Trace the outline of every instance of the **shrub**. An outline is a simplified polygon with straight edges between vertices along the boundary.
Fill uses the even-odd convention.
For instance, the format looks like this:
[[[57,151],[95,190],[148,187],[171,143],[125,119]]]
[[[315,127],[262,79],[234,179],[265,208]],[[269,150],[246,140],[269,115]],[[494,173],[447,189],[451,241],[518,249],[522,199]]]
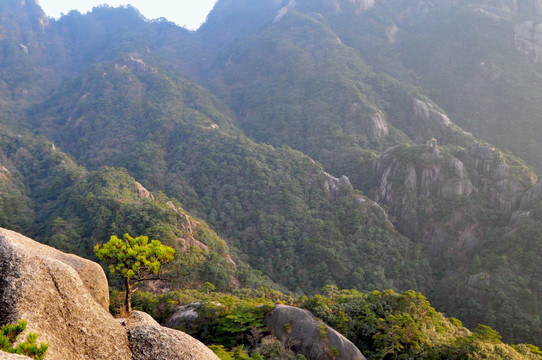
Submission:
[[[39,360],[43,359],[48,348],[48,345],[44,343],[36,344],[36,342],[38,335],[34,333],[29,333],[25,342],[20,343],[13,347],[13,345],[17,340],[19,336],[26,328],[27,323],[23,320],[19,320],[17,324],[7,325],[2,326],[0,330],[0,348],[2,351],[24,355]]]

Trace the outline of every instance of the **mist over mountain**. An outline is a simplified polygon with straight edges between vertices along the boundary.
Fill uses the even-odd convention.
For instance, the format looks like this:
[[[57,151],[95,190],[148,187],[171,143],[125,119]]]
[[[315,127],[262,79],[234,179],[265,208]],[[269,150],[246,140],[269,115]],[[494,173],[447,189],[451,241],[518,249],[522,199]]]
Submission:
[[[75,10],[57,20],[48,19],[34,0],[0,0],[0,224],[66,251],[92,257],[92,246],[112,235],[127,232],[161,238],[184,253],[177,263],[178,287],[210,281],[222,290],[263,285],[311,296],[327,284],[364,291],[392,289],[422,291],[435,307],[473,328],[480,323],[492,326],[508,341],[542,344],[542,188],[536,174],[542,170],[542,102],[538,100],[542,90],[542,3],[534,0],[517,1],[287,0],[219,0],[201,28],[193,33],[166,21],[147,21],[134,7],[98,7],[84,16]],[[181,272],[189,265],[196,269],[191,274]]]

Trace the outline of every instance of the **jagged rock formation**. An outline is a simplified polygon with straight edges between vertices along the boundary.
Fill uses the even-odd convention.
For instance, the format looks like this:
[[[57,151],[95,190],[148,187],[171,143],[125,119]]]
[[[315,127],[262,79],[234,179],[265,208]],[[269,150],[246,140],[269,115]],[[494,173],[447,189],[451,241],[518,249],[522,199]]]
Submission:
[[[277,338],[287,345],[291,344],[295,352],[303,354],[308,360],[325,360],[329,359],[346,360],[364,360],[365,358],[361,353],[358,348],[347,339],[332,328],[328,327],[321,321],[316,319],[309,311],[289,306],[281,305],[277,305],[272,311],[265,316],[265,323],[272,333]],[[333,355],[332,349],[338,350],[338,355]]]
[[[212,351],[203,344],[183,332],[163,327],[158,324],[150,315],[138,311],[134,311],[131,318],[120,321],[126,328],[134,360],[158,360],[181,359],[215,360],[219,359]]]
[[[161,327],[149,316],[143,313],[136,312],[133,318],[123,320],[122,324],[115,320],[107,310],[109,304],[107,279],[101,267],[97,264],[73,255],[66,254],[32,240],[12,231],[0,229],[0,310],[0,324],[14,323],[19,319],[27,320],[27,328],[21,336],[25,337],[30,331],[39,334],[39,341],[50,344],[46,357],[54,360],[75,359],[95,360],[108,359],[128,360],[137,359],[219,359],[201,343],[184,333]],[[0,359],[21,359],[0,352]]]

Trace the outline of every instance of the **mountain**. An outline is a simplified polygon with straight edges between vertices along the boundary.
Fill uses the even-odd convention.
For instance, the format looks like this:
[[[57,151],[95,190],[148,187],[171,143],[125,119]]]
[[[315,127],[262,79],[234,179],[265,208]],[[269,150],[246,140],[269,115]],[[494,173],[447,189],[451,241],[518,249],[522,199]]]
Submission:
[[[539,8],[536,1],[335,1],[268,1],[220,0],[198,32],[190,32],[164,20],[148,21],[132,6],[116,8],[101,6],[84,15],[74,11],[57,20],[48,20],[36,3],[1,0],[0,5],[0,42],[1,162],[0,177],[0,224],[57,247],[92,258],[92,245],[124,232],[154,236],[179,249],[177,287],[198,286],[208,280],[224,291],[240,285],[282,287],[298,293],[313,294],[326,285],[362,290],[387,289],[423,291],[438,308],[474,327],[481,322],[496,328],[509,340],[540,343],[542,282],[536,271],[540,264],[540,210],[542,196],[537,176],[540,123],[537,98],[540,73],[536,32]]]
[[[345,286],[394,286],[395,282],[419,282],[417,266],[423,266],[423,259],[416,255],[413,244],[395,231],[378,205],[355,192],[348,180],[342,181],[324,172],[323,168],[305,155],[287,148],[277,148],[255,143],[236,128],[221,103],[198,85],[169,75],[131,56],[117,62],[98,65],[80,78],[64,86],[46,102],[31,109],[29,113],[30,126],[50,138],[92,169],[110,165],[126,167],[146,188],[163,190],[170,196],[180,200],[188,209],[205,218],[244,252],[247,260],[277,281],[294,288],[313,291],[325,285],[327,281],[338,281]],[[362,271],[354,268],[355,258],[367,253],[368,246],[386,249],[413,265],[405,267],[398,262],[386,263],[377,257],[367,257],[366,268]],[[315,255],[323,261],[312,265],[309,259]],[[330,278],[313,276],[328,273]]]

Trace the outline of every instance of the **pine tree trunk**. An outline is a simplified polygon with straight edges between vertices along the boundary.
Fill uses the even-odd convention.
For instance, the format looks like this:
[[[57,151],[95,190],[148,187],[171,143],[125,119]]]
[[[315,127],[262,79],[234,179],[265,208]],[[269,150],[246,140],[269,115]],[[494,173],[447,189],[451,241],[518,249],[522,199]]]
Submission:
[[[130,283],[129,278],[125,278],[125,286],[126,290],[125,301],[125,307],[127,314],[128,317],[130,317],[132,313],[131,300],[132,292],[132,288]]]

